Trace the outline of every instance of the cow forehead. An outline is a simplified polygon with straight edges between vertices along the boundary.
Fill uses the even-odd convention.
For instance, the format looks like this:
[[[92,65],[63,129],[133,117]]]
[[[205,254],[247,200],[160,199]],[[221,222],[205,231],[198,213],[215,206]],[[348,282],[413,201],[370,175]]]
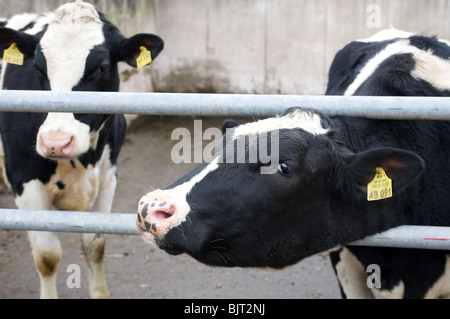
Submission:
[[[323,126],[321,117],[319,115],[308,110],[301,109],[297,109],[281,117],[274,117],[261,120],[254,122],[244,124],[239,126],[234,129],[234,137],[250,135],[262,134],[277,130],[288,129],[302,129],[311,134],[316,135],[327,134],[330,129]]]
[[[92,4],[78,0],[76,2],[70,3],[65,4],[59,7],[55,12],[54,18],[53,22],[57,23],[61,23],[66,20],[74,22],[90,22],[92,21],[101,23],[100,18],[96,9]]]
[[[103,25],[98,13],[93,5],[79,1],[64,5],[55,11],[53,18],[50,22],[47,29],[40,42],[41,47],[47,63],[47,75],[50,82],[51,89],[55,91],[70,91],[80,80],[84,74],[86,60],[92,48],[103,43],[105,39],[103,32]]]

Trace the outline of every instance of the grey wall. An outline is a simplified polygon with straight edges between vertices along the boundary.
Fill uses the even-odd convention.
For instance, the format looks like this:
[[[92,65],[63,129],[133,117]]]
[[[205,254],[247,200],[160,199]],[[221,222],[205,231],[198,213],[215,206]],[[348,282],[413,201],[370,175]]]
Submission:
[[[448,39],[450,30],[449,20],[450,10],[449,0],[124,0],[97,0],[92,2],[102,11],[128,36],[138,32],[149,32],[159,34],[165,41],[165,49],[151,66],[138,71],[122,66],[122,91],[202,92],[292,94],[323,94],[327,83],[327,72],[335,53],[347,43],[355,39],[368,37],[382,28],[390,27],[437,36]],[[52,10],[65,1],[53,0],[38,0],[12,1],[0,0],[0,16],[8,17],[12,14],[28,11],[38,12]]]

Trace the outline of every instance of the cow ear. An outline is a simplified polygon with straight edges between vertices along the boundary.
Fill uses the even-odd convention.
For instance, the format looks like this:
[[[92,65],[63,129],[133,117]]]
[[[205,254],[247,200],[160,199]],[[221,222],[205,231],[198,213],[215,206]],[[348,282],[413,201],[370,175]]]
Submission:
[[[377,167],[382,167],[386,174],[392,181],[393,195],[407,186],[415,182],[420,176],[424,170],[425,166],[424,160],[419,156],[412,152],[400,149],[392,148],[378,148],[367,151],[350,155],[344,161],[343,168],[345,183],[349,183],[357,186],[357,188],[365,192],[367,191],[367,185],[374,179]]]
[[[4,27],[0,27],[0,57],[3,57],[4,50],[9,48],[12,43],[16,43],[18,48],[25,56],[29,56],[34,54],[35,49],[38,42],[36,38],[32,35],[23,32],[8,28]]]
[[[151,52],[151,59],[154,60],[162,50],[164,46],[163,40],[159,37],[155,35],[151,34],[145,34],[141,33],[133,36],[124,40],[121,45],[121,52],[122,60],[126,62],[131,66],[137,68],[137,60],[141,53],[141,47],[145,47],[149,51]]]

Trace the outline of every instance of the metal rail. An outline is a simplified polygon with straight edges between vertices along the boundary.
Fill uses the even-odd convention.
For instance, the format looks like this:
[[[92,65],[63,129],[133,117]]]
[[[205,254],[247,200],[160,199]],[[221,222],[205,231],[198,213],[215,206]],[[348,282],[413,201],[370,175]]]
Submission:
[[[347,116],[386,119],[450,120],[450,99],[446,97],[396,97],[322,96],[270,95],[162,93],[63,92],[37,91],[6,91],[0,91],[0,112],[58,112],[119,114],[120,113],[159,115],[240,116],[265,117],[281,113],[286,109],[294,106],[314,108],[329,116]],[[136,214],[30,210],[0,209],[0,229],[122,234],[139,235],[135,223]],[[358,241],[351,245],[433,249],[443,249],[450,250],[450,227],[420,226],[401,226]]]
[[[133,114],[199,116],[243,116],[262,117],[276,115],[293,106],[313,108],[329,116],[348,116],[387,119],[450,120],[450,98],[446,97],[378,97],[356,96],[317,96],[283,95],[227,94],[169,93],[78,92],[24,91],[11,91],[5,90],[0,92],[0,112],[8,111],[13,112],[62,112],[85,113],[126,113]]]
[[[32,210],[0,209],[0,229],[11,230],[26,230],[45,231],[91,233],[141,235],[136,226],[136,214],[128,213],[110,213],[88,212],[58,211]],[[422,226],[412,226],[406,225],[391,229],[385,232],[351,243],[351,245],[408,248],[435,249],[450,250],[450,227]]]
[[[27,230],[44,231],[67,232],[90,233],[118,234],[139,235],[140,233],[136,226],[136,214],[126,213],[111,213],[89,212],[59,211],[37,210],[0,209],[0,229],[11,230]]]

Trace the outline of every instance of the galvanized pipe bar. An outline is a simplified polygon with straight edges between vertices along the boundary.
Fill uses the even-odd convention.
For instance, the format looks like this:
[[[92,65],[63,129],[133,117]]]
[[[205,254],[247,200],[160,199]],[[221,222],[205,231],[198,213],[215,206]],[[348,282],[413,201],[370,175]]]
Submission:
[[[45,231],[91,233],[120,234],[137,235],[141,234],[136,227],[136,214],[128,213],[109,213],[87,212],[32,210],[0,209],[0,229],[9,230],[28,230]],[[450,250],[450,227],[422,226],[412,226],[406,225],[391,229],[385,232],[351,243],[351,245],[364,246],[372,246],[406,248],[435,249]]]
[[[352,243],[349,245],[362,246],[369,246],[386,247],[403,248],[434,249],[450,250],[450,227],[430,226],[419,226],[405,225],[390,229],[384,232],[371,236],[365,238]]]
[[[111,213],[89,212],[57,211],[35,210],[0,209],[0,229],[11,230],[27,230],[44,231],[67,232],[90,233],[121,234],[136,235],[140,234],[136,226],[136,214],[126,213]]]
[[[120,113],[158,115],[167,115],[228,116],[242,116],[265,117],[281,113],[289,107],[298,106],[316,109],[330,116],[342,115],[371,118],[390,119],[450,120],[450,97],[385,97],[337,96],[273,95],[233,94],[164,93],[82,92],[21,91],[14,91],[2,90],[0,94],[0,111],[35,112],[109,113],[107,114]]]
[[[257,117],[272,116],[284,111],[288,107],[296,106],[314,108],[330,116],[342,115],[368,118],[393,119],[450,120],[450,99],[443,97],[368,97],[269,95],[223,94],[155,93],[68,92],[28,91],[0,91],[0,111],[31,112],[117,113],[160,115],[236,116],[250,116]],[[76,232],[123,234],[139,234],[135,225],[135,214],[46,211],[33,211],[0,209],[0,229]],[[435,249],[450,249],[450,228],[429,226],[402,226],[355,242],[351,245]]]

